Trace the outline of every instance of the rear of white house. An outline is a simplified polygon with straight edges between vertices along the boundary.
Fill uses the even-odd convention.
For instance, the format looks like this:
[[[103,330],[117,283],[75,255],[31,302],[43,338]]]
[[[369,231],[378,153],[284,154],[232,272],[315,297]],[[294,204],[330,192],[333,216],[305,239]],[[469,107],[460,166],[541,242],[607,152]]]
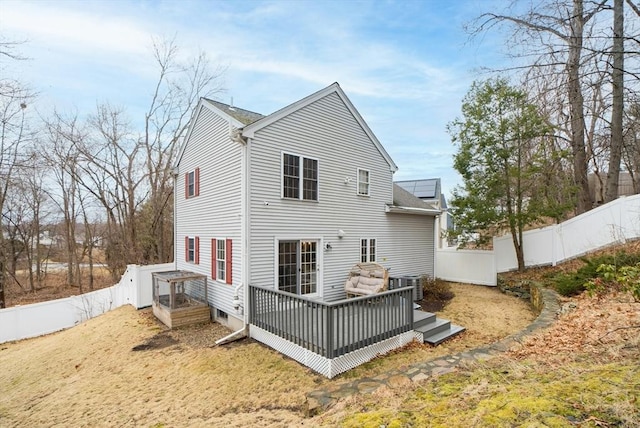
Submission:
[[[350,269],[355,263],[374,261],[389,269],[391,276],[434,274],[435,258],[434,224],[440,211],[393,184],[393,175],[397,167],[338,84],[335,83],[270,115],[265,116],[207,99],[201,100],[193,115],[191,126],[176,166],[175,199],[176,268],[208,275],[208,299],[214,319],[237,330],[250,324],[249,286],[270,289],[323,302],[337,301],[345,298],[344,284]]]

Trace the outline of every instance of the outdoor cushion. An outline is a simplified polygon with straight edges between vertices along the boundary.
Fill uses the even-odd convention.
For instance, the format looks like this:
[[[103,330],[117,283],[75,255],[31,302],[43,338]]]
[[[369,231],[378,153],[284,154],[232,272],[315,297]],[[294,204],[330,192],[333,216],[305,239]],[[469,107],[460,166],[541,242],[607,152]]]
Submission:
[[[388,274],[386,269],[382,266],[376,263],[359,263],[350,270],[350,275],[345,284],[345,289],[347,296],[370,295],[386,290],[388,286]]]

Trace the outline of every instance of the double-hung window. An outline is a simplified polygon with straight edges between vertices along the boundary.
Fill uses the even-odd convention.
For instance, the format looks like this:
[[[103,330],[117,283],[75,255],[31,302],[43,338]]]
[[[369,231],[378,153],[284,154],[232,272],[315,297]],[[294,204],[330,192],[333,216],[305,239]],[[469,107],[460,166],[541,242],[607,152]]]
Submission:
[[[185,198],[189,198],[199,196],[199,183],[200,179],[199,168],[196,168],[192,171],[190,171],[185,174]]]
[[[185,261],[190,263],[199,264],[199,237],[185,237]]]
[[[226,255],[225,240],[217,240],[216,251],[216,262],[217,278],[222,281],[226,281],[226,259],[227,259]]]
[[[318,199],[318,160],[287,153],[283,153],[282,162],[282,198],[317,201]]]
[[[369,170],[358,168],[357,171],[357,194],[363,196],[369,196],[370,180],[370,174]]]
[[[365,263],[368,262],[376,262],[376,239],[361,239],[361,250],[360,248],[361,256],[361,262]]]
[[[232,239],[212,239],[211,244],[212,258],[211,262],[212,278],[228,284],[232,284]]]

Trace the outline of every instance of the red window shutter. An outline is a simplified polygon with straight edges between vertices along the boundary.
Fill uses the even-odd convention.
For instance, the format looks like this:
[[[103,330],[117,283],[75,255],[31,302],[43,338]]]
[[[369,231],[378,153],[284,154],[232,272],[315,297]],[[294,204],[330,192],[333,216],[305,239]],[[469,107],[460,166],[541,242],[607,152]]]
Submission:
[[[197,168],[195,169],[194,178],[194,188],[195,186],[194,192],[194,196],[199,196],[199,191],[200,185],[199,180],[200,182],[200,177],[199,168]]]
[[[185,236],[185,261],[189,262],[189,237],[187,236]]]
[[[228,284],[232,284],[232,240],[227,238],[226,243],[226,283]]]
[[[185,173],[185,199],[188,199],[189,195],[189,173]]]
[[[194,260],[195,264],[199,264],[199,237],[195,237],[194,248],[195,246],[194,253]]]
[[[212,239],[211,242],[211,273],[212,279],[216,280],[217,254],[217,244],[216,239]]]

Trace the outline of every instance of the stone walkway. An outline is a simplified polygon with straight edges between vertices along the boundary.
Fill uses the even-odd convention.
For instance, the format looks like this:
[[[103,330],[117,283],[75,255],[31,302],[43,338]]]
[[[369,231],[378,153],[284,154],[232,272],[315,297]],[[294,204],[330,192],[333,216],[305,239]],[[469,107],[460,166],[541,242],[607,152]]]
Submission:
[[[490,345],[429,361],[415,364],[402,370],[393,370],[371,378],[364,378],[337,385],[331,385],[307,394],[307,403],[306,416],[313,416],[322,412],[339,399],[360,393],[371,393],[384,386],[394,389],[405,387],[415,382],[421,382],[430,377],[445,374],[453,371],[460,363],[468,361],[483,361],[509,349],[515,344],[520,342],[527,336],[540,329],[547,327],[553,323],[560,309],[557,294],[551,290],[536,286],[540,294],[531,300],[534,306],[541,307],[540,314],[533,323],[523,330]]]

